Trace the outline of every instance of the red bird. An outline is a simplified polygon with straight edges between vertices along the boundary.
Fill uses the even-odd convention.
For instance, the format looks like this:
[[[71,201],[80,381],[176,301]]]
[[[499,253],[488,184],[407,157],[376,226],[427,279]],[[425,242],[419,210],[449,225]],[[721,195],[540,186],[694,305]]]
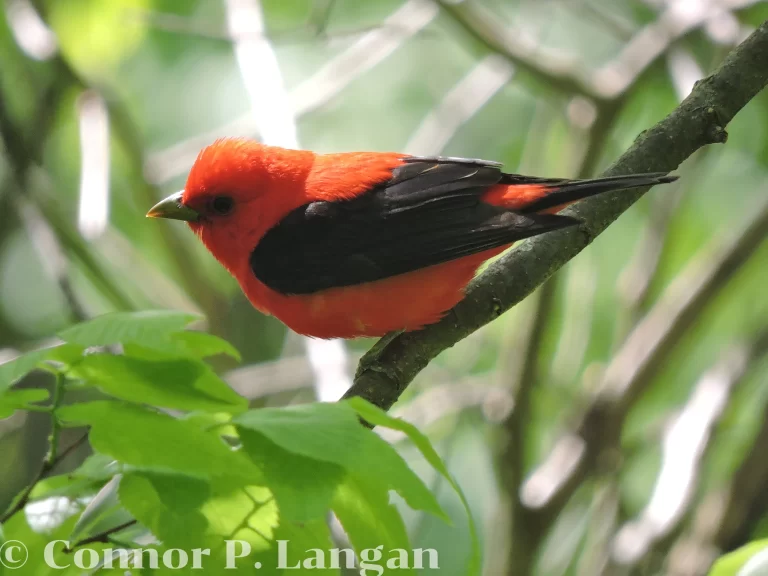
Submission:
[[[211,252],[236,279],[253,305],[264,313],[274,315],[298,333],[321,338],[379,336],[394,330],[414,331],[435,322],[463,298],[464,289],[482,263],[524,238],[578,224],[577,219],[554,214],[571,202],[606,191],[672,182],[676,177],[655,173],[586,180],[549,179],[503,173],[499,163],[473,159],[413,156],[397,153],[340,153],[324,155],[263,145],[247,139],[222,139],[203,150],[192,167],[184,190],[163,200],[151,209],[147,216],[185,220]]]

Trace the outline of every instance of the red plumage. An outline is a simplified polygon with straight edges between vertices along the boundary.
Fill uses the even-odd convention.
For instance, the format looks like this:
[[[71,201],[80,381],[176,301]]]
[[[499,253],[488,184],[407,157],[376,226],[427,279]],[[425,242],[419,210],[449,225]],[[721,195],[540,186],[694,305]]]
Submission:
[[[577,199],[611,189],[645,186],[671,181],[674,177],[652,174],[583,181],[533,178],[502,173],[498,164],[476,160],[414,157],[396,153],[347,153],[323,155],[262,145],[246,139],[223,139],[203,150],[192,168],[178,207],[187,210],[185,218],[213,255],[231,272],[255,308],[275,316],[297,332],[319,338],[377,336],[396,330],[415,330],[437,321],[463,297],[465,287],[483,262],[503,251],[516,240],[574,224],[573,219],[551,215]],[[154,216],[177,217],[167,210],[167,201],[149,213]]]

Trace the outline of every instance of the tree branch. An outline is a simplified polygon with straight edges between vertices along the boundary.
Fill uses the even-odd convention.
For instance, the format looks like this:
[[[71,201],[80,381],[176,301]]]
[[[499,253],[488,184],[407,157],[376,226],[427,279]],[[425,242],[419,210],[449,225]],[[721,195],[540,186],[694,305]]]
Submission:
[[[448,15],[472,37],[487,48],[501,55],[518,68],[547,87],[552,87],[567,95],[580,95],[593,100],[600,106],[609,106],[622,99],[642,74],[665,53],[674,42],[707,23],[711,15],[710,10],[703,9],[693,14],[669,6],[652,22],[633,34],[617,56],[606,64],[594,70],[587,69],[578,59],[566,54],[539,46],[526,30],[511,30],[499,21],[498,16],[478,2],[469,0],[458,1],[435,0]],[[743,8],[716,1],[715,6],[730,15],[729,10]]]
[[[557,270],[582,250],[647,191],[637,190],[604,195],[586,200],[564,212],[585,222],[577,228],[550,233],[525,242],[499,259],[468,287],[466,298],[439,322],[420,331],[385,336],[361,360],[353,386],[344,397],[360,396],[384,409],[390,408],[414,378],[435,356],[520,302]],[[698,149],[708,144],[726,142],[725,126],[768,82],[768,20],[727,56],[724,62],[712,75],[697,83],[691,94],[669,116],[639,136],[630,148],[604,175],[612,175],[672,170]]]
[[[637,566],[653,556],[664,557],[676,536],[682,531],[685,521],[691,514],[695,501],[695,493],[699,485],[703,462],[713,445],[712,438],[717,432],[717,425],[729,404],[734,392],[740,383],[768,351],[768,329],[764,331],[751,341],[729,348],[714,365],[700,377],[685,404],[668,427],[661,444],[662,454],[662,465],[656,480],[653,493],[642,512],[634,519],[625,523],[613,538],[611,563],[615,567],[621,565]]]
[[[590,73],[580,70],[577,62],[571,58],[565,58],[538,47],[532,39],[516,34],[511,34],[508,28],[490,11],[478,3],[466,1],[460,2],[452,2],[448,0],[436,0],[442,9],[470,35],[489,49],[503,56],[515,66],[547,86],[551,86],[566,94],[578,94],[601,101],[605,97],[600,94],[593,81]]]
[[[68,554],[79,548],[95,543],[109,543],[111,536],[126,529],[137,525],[137,520],[133,519],[121,524],[76,542],[64,550]]]
[[[14,500],[9,508],[0,515],[0,525],[4,524],[9,519],[26,506],[34,489],[39,482],[49,476],[57,466],[88,439],[88,434],[86,433],[72,444],[60,453],[56,454],[58,446],[53,444],[54,441],[52,433],[50,439],[49,450],[39,470],[35,476],[18,496]],[[56,414],[51,410],[52,429],[55,424]],[[57,437],[54,442],[59,442]]]

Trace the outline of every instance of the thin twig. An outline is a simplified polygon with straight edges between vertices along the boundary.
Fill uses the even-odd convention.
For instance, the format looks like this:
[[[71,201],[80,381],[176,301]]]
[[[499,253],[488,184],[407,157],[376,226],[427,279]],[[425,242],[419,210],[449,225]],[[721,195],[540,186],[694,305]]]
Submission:
[[[71,444],[65,449],[58,454],[54,463],[51,468],[51,472],[72,453],[83,444],[87,441],[89,436],[87,432],[80,436],[77,440]]]
[[[55,408],[61,400],[62,390],[56,392],[55,388],[52,404],[48,410],[51,417],[51,433],[49,437],[49,449],[38,472],[17,497],[9,508],[0,517],[0,526],[4,523],[27,505],[29,501],[31,493],[39,482],[51,474],[59,464],[88,438],[88,434],[85,434],[62,452],[57,454],[58,448],[58,439],[60,428],[55,415]],[[63,387],[62,376],[57,376],[57,388]]]
[[[46,459],[35,476],[17,497],[12,504],[0,517],[0,526],[25,507],[29,501],[30,495],[37,483],[45,477],[49,473],[52,467]]]
[[[48,438],[49,448],[44,460],[44,467],[51,469],[57,458],[59,437],[61,429],[61,425],[57,416],[56,411],[61,405],[65,390],[65,378],[63,374],[59,372],[56,376],[50,409],[51,411],[51,430]]]
[[[70,553],[78,548],[95,543],[108,543],[110,540],[110,536],[122,531],[137,524],[137,520],[133,519],[125,522],[119,525],[76,542],[65,549],[65,553]]]

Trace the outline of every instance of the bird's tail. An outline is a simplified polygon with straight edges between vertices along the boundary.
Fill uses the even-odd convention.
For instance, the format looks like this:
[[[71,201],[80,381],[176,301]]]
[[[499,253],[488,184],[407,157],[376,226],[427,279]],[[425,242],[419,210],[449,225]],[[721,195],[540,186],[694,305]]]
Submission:
[[[523,206],[519,207],[516,211],[521,213],[556,212],[571,203],[584,198],[609,191],[645,187],[677,181],[679,177],[660,172],[642,174],[626,175],[592,179],[578,180],[548,180],[542,179],[537,182],[509,182],[512,186],[523,185],[540,187],[540,193],[533,197]]]

